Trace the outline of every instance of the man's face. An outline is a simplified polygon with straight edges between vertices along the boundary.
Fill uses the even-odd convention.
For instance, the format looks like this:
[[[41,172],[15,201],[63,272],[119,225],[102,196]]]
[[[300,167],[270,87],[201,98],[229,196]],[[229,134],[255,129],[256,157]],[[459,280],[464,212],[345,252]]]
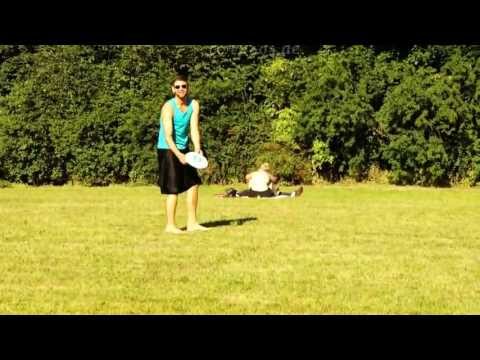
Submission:
[[[176,80],[172,88],[173,93],[177,96],[181,98],[183,98],[187,95],[188,89],[188,84],[184,81],[182,81],[178,80],[177,82]]]

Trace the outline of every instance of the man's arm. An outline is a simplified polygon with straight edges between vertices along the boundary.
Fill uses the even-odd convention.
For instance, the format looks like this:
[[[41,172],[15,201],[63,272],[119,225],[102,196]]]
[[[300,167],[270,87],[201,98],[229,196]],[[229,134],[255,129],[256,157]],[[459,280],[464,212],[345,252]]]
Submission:
[[[190,127],[191,139],[194,146],[194,152],[196,152],[200,153],[201,151],[200,135],[199,124],[199,114],[200,110],[199,108],[199,104],[196,100],[192,100],[193,113],[191,118]]]
[[[271,174],[269,175],[270,181],[274,184],[276,184],[278,182],[279,178],[280,177]]]
[[[170,149],[177,157],[182,164],[186,164],[185,155],[178,150],[172,136],[173,132],[173,113],[170,105],[167,102],[162,109],[162,123],[164,128],[165,134],[165,139]]]

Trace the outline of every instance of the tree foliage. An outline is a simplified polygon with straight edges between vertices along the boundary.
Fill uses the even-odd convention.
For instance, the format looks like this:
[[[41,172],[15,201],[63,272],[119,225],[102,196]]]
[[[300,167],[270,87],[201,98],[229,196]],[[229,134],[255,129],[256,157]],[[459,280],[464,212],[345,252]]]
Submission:
[[[200,101],[203,146],[212,166],[200,173],[206,182],[223,183],[243,180],[246,173],[264,161],[269,161],[285,182],[298,183],[311,181],[313,175],[335,182],[349,176],[359,181],[366,180],[371,169],[386,170],[392,183],[443,186],[465,181],[472,185],[480,181],[480,52],[478,46],[416,46],[406,49],[354,46],[323,46],[313,47],[240,45],[170,46],[116,46],[98,45],[38,46],[0,45],[0,180],[33,184],[63,184],[71,180],[93,185],[129,182],[155,183],[157,175],[155,147],[158,134],[160,108],[171,95],[169,84],[175,72],[186,72],[190,76],[192,95]]]

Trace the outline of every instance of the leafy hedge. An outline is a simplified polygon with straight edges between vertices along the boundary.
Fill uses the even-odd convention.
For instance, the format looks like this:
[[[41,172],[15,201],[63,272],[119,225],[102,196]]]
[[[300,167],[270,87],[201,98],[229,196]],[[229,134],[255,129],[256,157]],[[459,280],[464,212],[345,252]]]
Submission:
[[[243,180],[245,173],[264,161],[269,161],[286,183],[308,183],[319,177],[333,182],[349,176],[359,181],[367,180],[371,171],[386,171],[390,183],[445,186],[464,181],[474,186],[480,179],[480,51],[478,46],[435,46],[413,47],[407,51],[363,46],[338,47],[217,46],[17,46],[1,45],[0,50],[0,179],[36,185],[65,183],[71,180],[93,185],[129,182],[155,183],[157,170],[155,149],[161,105],[170,97],[169,82],[176,71],[189,71],[192,93],[200,102],[203,145],[212,166],[201,173],[206,183],[226,183]]]

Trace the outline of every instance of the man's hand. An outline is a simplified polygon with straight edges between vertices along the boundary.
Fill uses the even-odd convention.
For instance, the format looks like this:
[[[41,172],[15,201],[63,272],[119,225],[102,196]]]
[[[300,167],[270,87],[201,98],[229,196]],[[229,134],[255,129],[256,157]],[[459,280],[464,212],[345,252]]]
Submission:
[[[183,153],[179,153],[177,156],[179,160],[183,165],[187,164],[186,158],[184,154]]]

